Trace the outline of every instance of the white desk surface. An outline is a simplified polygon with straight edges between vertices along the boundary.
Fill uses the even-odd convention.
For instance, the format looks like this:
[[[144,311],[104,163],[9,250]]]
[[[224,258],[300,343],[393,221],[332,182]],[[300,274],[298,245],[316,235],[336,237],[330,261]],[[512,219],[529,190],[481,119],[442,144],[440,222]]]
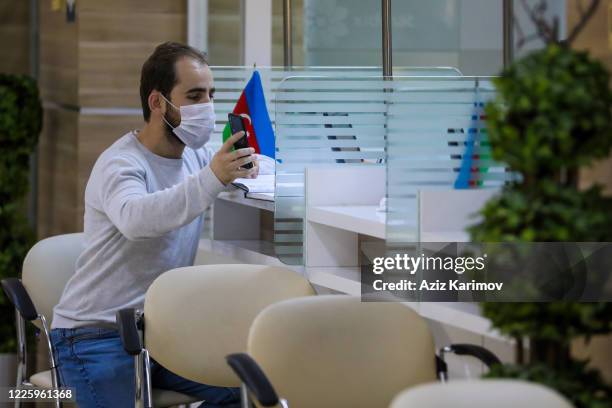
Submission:
[[[309,207],[308,212],[308,220],[317,223],[349,231],[382,239],[386,239],[386,213],[377,211],[378,206],[374,205],[368,206],[319,206]],[[470,237],[468,233],[463,231],[422,231],[420,242],[470,242]]]
[[[263,193],[248,193],[248,197],[247,198],[251,199],[262,200],[270,202],[274,205],[274,193],[265,193],[261,192]]]
[[[386,221],[386,213],[377,211],[378,205],[367,206],[317,206],[308,208],[308,220],[314,222],[357,233],[385,239]],[[403,302],[425,318],[492,338],[506,339],[496,331],[491,329],[491,322],[481,315],[478,305],[470,303],[416,302]],[[203,238],[200,242],[200,249],[220,253],[244,262],[280,266],[284,264],[274,256],[270,244],[259,241],[214,241]],[[297,267],[312,283],[338,292],[356,296],[361,296],[360,271],[358,267],[309,267],[304,269]],[[222,192],[217,198],[274,212],[274,202],[245,198],[242,191]],[[422,233],[421,241],[426,242],[469,242],[469,237],[465,232],[445,231],[427,231]]]
[[[422,231],[420,239],[421,242],[442,242],[446,243],[457,242],[470,242],[470,237],[468,233],[463,231]]]
[[[307,267],[305,270],[305,275],[311,283],[339,292],[354,296],[361,296],[361,290],[360,271],[358,267]]]
[[[267,241],[253,240],[214,240],[206,238],[201,238],[199,244],[198,250],[212,252],[246,263],[279,266],[285,266],[274,254],[273,244]]]
[[[371,236],[382,239],[386,238],[386,213],[377,211],[378,206],[373,205],[367,206],[317,206],[308,208],[308,221],[310,221],[361,234]]]
[[[240,190],[229,192],[223,192],[218,195],[217,198],[223,200],[229,201],[247,206],[261,209],[269,211],[274,212],[275,208],[275,204],[274,201],[268,201],[270,194],[262,193],[252,194],[256,197],[258,196],[262,199],[248,198],[244,197],[244,191]]]
[[[485,336],[490,338],[507,340],[498,331],[492,330],[490,320],[482,315],[478,304],[465,302],[401,302],[412,308],[425,318]],[[361,296],[360,267],[307,267],[304,274],[313,284],[331,289],[335,291],[355,296]]]
[[[232,240],[224,241],[205,239],[200,239],[199,250],[214,252],[245,263],[262,264],[287,267],[305,275],[312,284],[327,288],[342,293],[355,296],[361,296],[360,267],[315,267],[289,266],[282,263],[273,253],[272,243],[254,240]],[[491,329],[491,324],[489,320],[481,315],[478,305],[473,303],[449,302],[402,302],[412,308],[425,318],[495,339],[506,339],[496,331]]]

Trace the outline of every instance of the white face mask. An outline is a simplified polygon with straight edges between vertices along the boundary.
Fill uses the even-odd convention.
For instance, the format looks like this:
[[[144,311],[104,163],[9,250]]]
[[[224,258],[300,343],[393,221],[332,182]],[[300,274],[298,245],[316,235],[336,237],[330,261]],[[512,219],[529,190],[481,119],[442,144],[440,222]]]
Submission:
[[[163,120],[173,129],[173,132],[184,144],[192,149],[198,149],[208,142],[215,128],[215,121],[216,119],[213,102],[188,105],[177,107],[168,100],[160,93],[162,97],[169,104],[180,111],[181,122],[177,127],[173,127],[166,119],[164,114]]]

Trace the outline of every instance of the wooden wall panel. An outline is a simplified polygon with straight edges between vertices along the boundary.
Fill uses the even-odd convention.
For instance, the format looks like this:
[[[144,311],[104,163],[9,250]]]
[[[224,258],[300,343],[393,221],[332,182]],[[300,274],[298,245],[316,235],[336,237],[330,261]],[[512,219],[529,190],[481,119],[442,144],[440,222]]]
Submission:
[[[70,23],[66,21],[65,10],[52,10],[51,1],[39,0],[39,86],[45,109],[43,127],[38,150],[38,211],[37,230],[39,238],[65,233],[78,231],[77,218],[77,180],[74,166],[77,161],[78,121],[78,67],[77,56],[78,34],[78,22]]]
[[[179,13],[186,14],[186,1],[178,0],[106,0],[102,1],[96,0],[78,0],[79,12],[102,12],[123,13],[130,14],[136,12],[163,13],[170,13],[168,14]]]
[[[606,64],[608,70],[612,72],[612,25],[612,0],[603,0],[594,16],[577,39],[574,45],[577,49],[587,50],[594,56]],[[573,342],[573,354],[577,357],[583,359],[590,359],[590,365],[600,370],[607,383],[612,384],[612,361],[610,357],[610,351],[612,344],[612,335],[607,336],[596,336],[589,342],[578,340]],[[595,183],[602,184],[606,189],[606,193],[612,196],[612,153],[609,159],[598,162],[581,172],[581,187],[587,187]],[[574,27],[578,18],[577,0],[568,0],[568,29]]]
[[[110,1],[80,0],[79,5],[79,97],[81,107],[140,107],[138,89],[142,64],[158,44],[167,41],[186,42],[186,2],[166,0],[144,1]]]
[[[601,184],[604,188],[604,194],[608,196],[612,196],[612,156],[607,159],[595,162],[592,166],[582,169],[580,175],[580,182],[581,188],[587,188],[595,184]]]
[[[30,68],[29,61],[30,41],[30,34],[29,30],[30,22],[30,5],[29,1],[21,1],[17,2],[10,0],[0,0],[0,50],[2,50],[2,58],[0,58],[0,72],[4,73],[21,74],[30,74]]]
[[[610,11],[612,6],[612,0],[603,0],[594,16],[576,40],[574,44],[576,48],[589,51],[592,55],[605,63],[609,71],[612,72],[612,39],[609,34],[612,30],[612,11]],[[598,162],[588,168],[581,170],[581,187],[587,187],[596,183],[605,186],[605,193],[612,196],[612,153],[610,158]],[[578,8],[575,0],[570,0],[568,3],[568,29],[574,27],[578,18]]]
[[[574,43],[575,48],[587,50],[595,57],[603,61],[611,71],[612,69],[612,40],[609,36],[610,24],[610,7],[612,7],[612,0],[602,0],[596,13],[579,36]],[[568,16],[568,30],[572,30],[579,18],[578,9],[576,2],[580,0],[569,0],[567,12]],[[588,2],[582,1],[583,4]]]
[[[590,365],[600,371],[604,379],[608,384],[612,384],[612,365],[610,357],[610,350],[612,350],[612,335],[598,335],[592,337],[588,342],[584,339],[577,339],[572,342],[572,355],[576,358],[582,360],[590,360]]]
[[[126,107],[135,108],[140,107],[139,89],[141,65],[153,50],[156,44],[131,44],[83,42],[79,45],[81,50],[80,63],[81,68],[79,73],[80,79],[79,96],[82,107]]]
[[[38,174],[38,237],[42,238],[57,234],[77,231],[77,188],[75,166],[77,162],[77,133],[78,115],[76,111],[46,106],[43,130],[41,135],[38,150],[39,163]]]
[[[64,108],[46,112],[45,130],[40,149],[39,237],[82,230],[84,189],[94,163],[98,156],[117,139],[127,132],[142,125],[141,114],[126,116],[98,116],[80,112],[84,108],[140,108],[138,92],[141,66],[156,45],[165,41],[186,41],[186,0],[80,0],[76,2],[76,23],[66,23],[64,11],[51,11],[51,1],[40,0],[41,84],[44,99],[53,105]]]
[[[39,81],[42,98],[62,105],[78,106],[78,68],[77,55],[78,33],[78,22],[70,23],[66,21],[65,11],[61,10],[57,11],[51,9],[51,1],[45,1],[39,0],[39,9],[40,32],[39,41],[40,45],[39,64]]]

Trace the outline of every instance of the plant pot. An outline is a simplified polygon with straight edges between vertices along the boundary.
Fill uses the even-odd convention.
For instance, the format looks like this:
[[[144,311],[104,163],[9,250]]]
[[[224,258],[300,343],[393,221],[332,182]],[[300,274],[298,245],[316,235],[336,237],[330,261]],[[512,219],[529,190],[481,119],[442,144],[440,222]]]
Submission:
[[[17,367],[18,359],[16,353],[0,353],[0,387],[14,387],[16,382],[17,372]]]

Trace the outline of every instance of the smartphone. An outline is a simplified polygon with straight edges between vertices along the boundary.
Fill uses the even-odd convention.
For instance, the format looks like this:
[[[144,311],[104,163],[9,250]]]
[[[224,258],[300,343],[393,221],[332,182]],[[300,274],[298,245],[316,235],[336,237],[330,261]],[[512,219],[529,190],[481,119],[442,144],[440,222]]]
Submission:
[[[239,150],[237,149],[248,148],[249,146],[246,133],[246,130],[241,116],[237,115],[233,113],[228,113],[228,119],[232,135],[243,130],[244,134],[238,141],[234,143],[234,149]],[[249,169],[253,168],[253,163],[251,162],[242,166],[242,168]]]

